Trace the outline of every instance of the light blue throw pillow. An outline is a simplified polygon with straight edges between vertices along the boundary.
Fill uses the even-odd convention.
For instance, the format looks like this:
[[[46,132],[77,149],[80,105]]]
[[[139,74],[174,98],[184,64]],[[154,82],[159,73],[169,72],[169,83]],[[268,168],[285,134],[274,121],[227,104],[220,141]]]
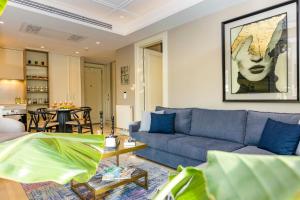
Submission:
[[[149,131],[151,126],[151,112],[144,112],[142,115],[141,123],[139,131],[141,131],[148,132]],[[152,113],[159,114],[164,114],[164,110],[160,110],[162,111],[158,111],[152,112]]]

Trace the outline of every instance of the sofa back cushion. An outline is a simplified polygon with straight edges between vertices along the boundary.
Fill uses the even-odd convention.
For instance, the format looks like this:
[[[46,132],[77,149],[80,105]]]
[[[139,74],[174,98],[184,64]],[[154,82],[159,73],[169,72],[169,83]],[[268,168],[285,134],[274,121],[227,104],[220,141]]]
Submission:
[[[156,108],[156,111],[164,110],[166,115],[167,114],[176,113],[175,122],[175,132],[179,133],[188,134],[189,134],[191,127],[192,109],[184,108],[169,108],[158,106]]]
[[[264,129],[266,123],[268,119],[269,118],[278,121],[291,124],[298,124],[298,123],[300,119],[300,114],[284,113],[263,112],[253,111],[248,111],[248,114],[246,128],[246,133],[245,140],[244,144],[247,145],[257,146],[258,145]]]
[[[199,109],[195,108],[192,112],[192,121],[190,135],[207,137],[242,143],[244,142],[245,132],[245,126],[246,122],[247,112],[243,110],[215,110]]]

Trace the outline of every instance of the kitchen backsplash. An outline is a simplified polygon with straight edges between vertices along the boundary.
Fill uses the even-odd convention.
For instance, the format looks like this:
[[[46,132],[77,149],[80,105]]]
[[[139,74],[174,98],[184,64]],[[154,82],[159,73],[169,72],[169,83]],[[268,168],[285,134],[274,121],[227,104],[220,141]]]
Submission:
[[[18,97],[19,97],[23,99],[25,98],[25,96],[24,81],[14,80],[0,80],[0,104],[15,104],[15,98]]]

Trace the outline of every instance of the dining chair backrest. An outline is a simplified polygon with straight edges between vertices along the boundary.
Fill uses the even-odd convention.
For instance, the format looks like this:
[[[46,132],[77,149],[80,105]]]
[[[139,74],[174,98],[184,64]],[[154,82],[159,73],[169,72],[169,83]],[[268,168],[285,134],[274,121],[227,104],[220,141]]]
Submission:
[[[71,110],[71,115],[73,118],[73,120],[77,121],[79,124],[80,122],[81,117],[79,116],[82,116],[82,120],[83,118],[85,124],[87,124],[91,123],[91,120],[90,113],[92,109],[89,107],[81,107],[81,108],[73,110],[72,112]]]
[[[29,128],[30,126],[31,128],[33,124],[36,129],[37,129],[39,125],[40,117],[40,116],[37,111],[28,111],[28,112],[30,116]]]
[[[31,115],[30,116],[29,128],[33,128],[32,125],[34,125],[34,128],[37,130],[45,130],[50,121],[55,118],[56,114],[50,112],[45,109],[39,109],[35,111],[29,111],[27,112]],[[42,118],[43,122],[43,124],[40,124]]]
[[[45,113],[47,112],[47,108],[39,108],[36,110],[39,114],[40,113],[41,116],[44,121],[48,120],[47,119],[47,117]]]
[[[83,118],[86,124],[87,123],[92,123],[91,120],[92,122],[91,118],[90,113],[92,109],[90,108],[92,107],[82,107],[80,108],[83,112]]]

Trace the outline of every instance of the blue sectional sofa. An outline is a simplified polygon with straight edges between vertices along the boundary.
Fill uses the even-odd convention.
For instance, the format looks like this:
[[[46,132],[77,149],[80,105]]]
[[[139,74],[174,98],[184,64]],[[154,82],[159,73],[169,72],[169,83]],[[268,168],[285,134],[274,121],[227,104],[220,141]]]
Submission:
[[[166,113],[176,113],[175,124],[175,134],[167,134],[155,133],[139,132],[140,122],[136,122],[130,125],[129,129],[130,135],[138,141],[144,142],[149,146],[145,149],[136,152],[137,155],[156,162],[175,168],[179,165],[188,166],[196,166],[206,162],[207,150],[217,150],[250,154],[272,154],[272,153],[256,147],[258,144],[266,122],[268,118],[286,123],[297,124],[300,119],[300,114],[295,114],[263,112],[240,110],[212,110],[196,108],[177,109],[171,108],[157,107],[156,110],[165,110]]]

